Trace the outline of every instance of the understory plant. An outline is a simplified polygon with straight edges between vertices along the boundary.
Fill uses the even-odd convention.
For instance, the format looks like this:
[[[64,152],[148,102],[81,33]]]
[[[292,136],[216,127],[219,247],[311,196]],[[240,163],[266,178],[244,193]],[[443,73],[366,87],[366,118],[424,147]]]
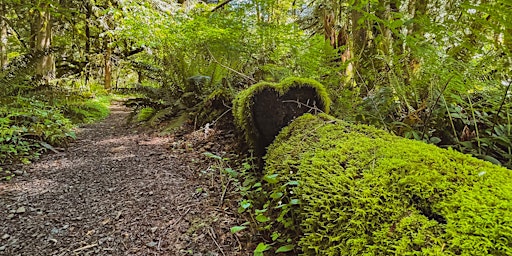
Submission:
[[[71,121],[64,116],[58,108],[50,106],[43,102],[29,98],[17,97],[15,101],[4,105],[0,108],[0,165],[12,164],[18,161],[24,163],[28,163],[32,159],[36,158],[43,152],[49,149],[54,150],[52,146],[61,146],[66,145],[69,141],[75,137]]]

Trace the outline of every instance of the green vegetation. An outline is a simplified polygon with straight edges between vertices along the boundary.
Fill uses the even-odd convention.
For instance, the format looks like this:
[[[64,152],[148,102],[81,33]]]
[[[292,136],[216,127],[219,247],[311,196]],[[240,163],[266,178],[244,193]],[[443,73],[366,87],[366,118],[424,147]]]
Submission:
[[[34,1],[3,0],[0,4],[0,168],[21,162],[27,163],[45,151],[66,145],[73,137],[73,125],[98,120],[108,115],[107,105],[113,92],[127,92],[131,98],[125,104],[133,108],[132,121],[171,131],[191,122],[194,130],[208,127],[233,129],[235,124],[241,127],[250,145],[259,142],[254,132],[253,95],[272,87],[281,95],[297,85],[313,87],[324,105],[322,110],[345,122],[304,117],[285,130],[270,150],[263,183],[241,185],[240,190],[248,191],[241,203],[241,212],[251,210],[252,215],[271,235],[254,250],[256,255],[302,249],[308,255],[313,249],[326,254],[378,253],[384,247],[383,254],[409,252],[462,254],[466,252],[508,253],[507,242],[496,237],[509,238],[504,230],[511,226],[506,217],[496,222],[497,215],[487,216],[487,208],[496,203],[496,212],[508,210],[506,186],[510,174],[504,170],[454,151],[458,151],[512,169],[512,14],[511,0],[379,1],[288,0],[210,1],[117,0],[65,1],[50,0]],[[400,139],[396,136],[433,144],[440,148]],[[336,201],[322,200],[330,193],[336,195]],[[475,248],[476,235],[481,235],[480,249]],[[490,223],[482,224],[476,214]],[[333,179],[324,182],[322,175]]]
[[[68,97],[54,95],[51,99],[45,101],[43,97],[37,96],[27,96],[5,97],[0,108],[0,172],[4,172],[2,177],[9,180],[12,176],[9,169],[3,170],[2,166],[20,163],[30,163],[31,160],[36,159],[44,152],[48,150],[56,151],[55,147],[59,147],[66,146],[71,140],[75,139],[74,127],[78,124],[88,123],[100,120],[109,114],[110,97],[86,98],[76,96],[72,99]]]
[[[306,255],[371,255],[382,254],[405,255],[506,255],[511,253],[512,201],[512,174],[509,170],[455,151],[451,149],[443,149],[417,141],[407,140],[370,126],[350,124],[325,115],[318,117],[306,113],[283,130],[269,149],[263,179],[263,190],[259,192],[259,207],[254,210],[259,226],[273,234],[277,245],[290,244]]]

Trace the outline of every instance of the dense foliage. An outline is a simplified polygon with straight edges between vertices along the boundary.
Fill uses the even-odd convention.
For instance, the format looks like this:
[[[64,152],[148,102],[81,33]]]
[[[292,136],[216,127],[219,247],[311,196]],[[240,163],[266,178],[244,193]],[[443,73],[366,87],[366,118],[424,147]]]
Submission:
[[[349,124],[326,115],[319,117],[306,114],[284,129],[269,149],[264,174],[263,210],[256,210],[260,226],[282,232],[277,244],[289,242],[306,255],[375,255],[379,254],[408,255],[466,255],[506,255],[512,252],[511,244],[512,174],[509,170],[452,150],[441,149],[424,143],[401,138],[370,126]]]
[[[193,123],[195,129],[225,123],[232,125],[231,115],[232,101],[244,88],[258,88],[258,84],[277,84],[289,77],[301,77],[315,80],[324,85],[331,99],[330,114],[347,121],[373,125],[396,135],[454,149],[512,169],[512,76],[512,3],[508,0],[383,1],[367,0],[342,1],[322,0],[179,1],[161,0],[51,0],[31,1],[5,0],[0,2],[0,171],[8,165],[29,161],[45,150],[53,150],[73,138],[72,123],[89,122],[105,116],[108,97],[101,96],[115,91],[135,93],[125,104],[135,110],[130,120],[156,126],[166,123],[166,130],[171,131],[187,122]],[[416,223],[420,226],[431,222],[417,216]],[[255,251],[259,256],[268,248],[263,245]],[[251,203],[242,200],[242,209],[251,208]],[[286,244],[277,251],[285,252],[293,249]],[[276,232],[271,239],[285,241]],[[265,215],[260,212],[258,221],[265,222]]]

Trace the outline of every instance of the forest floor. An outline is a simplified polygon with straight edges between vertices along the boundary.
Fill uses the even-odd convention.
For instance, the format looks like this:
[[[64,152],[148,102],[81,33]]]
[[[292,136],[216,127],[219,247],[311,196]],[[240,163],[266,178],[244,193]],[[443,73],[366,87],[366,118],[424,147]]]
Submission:
[[[115,103],[111,108],[111,115],[102,122],[84,126],[77,131],[78,139],[62,152],[47,154],[34,163],[21,169],[23,173],[9,182],[0,182],[0,255],[187,255],[251,255],[246,248],[253,246],[243,242],[243,234],[231,234],[230,227],[246,222],[236,215],[236,202],[223,195],[219,182],[220,176],[210,167],[214,161],[204,156],[203,152],[229,152],[234,136],[213,130],[207,134],[201,131],[165,136],[156,134],[147,129],[135,128],[125,123],[130,110]]]

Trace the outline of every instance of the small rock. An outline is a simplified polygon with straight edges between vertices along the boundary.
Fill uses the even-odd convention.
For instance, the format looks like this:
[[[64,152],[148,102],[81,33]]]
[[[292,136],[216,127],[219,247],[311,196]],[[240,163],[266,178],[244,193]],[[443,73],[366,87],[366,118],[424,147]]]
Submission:
[[[4,251],[6,248],[5,244],[4,246],[0,246],[0,251]]]
[[[7,219],[11,219],[14,218],[15,215],[13,214],[9,214],[7,217]]]
[[[158,244],[155,242],[150,242],[146,244],[148,247],[154,247]]]
[[[8,234],[4,234],[2,237],[2,239],[7,239],[11,236]]]
[[[152,191],[150,191],[149,194],[151,196],[155,193]]]
[[[19,175],[20,176],[24,174],[24,172],[20,170],[16,170],[12,172],[16,175]]]
[[[19,207],[16,211],[16,213],[20,214],[21,213],[25,213],[26,212],[26,208],[22,206],[23,207]]]
[[[149,230],[151,230],[151,232],[154,232],[152,233],[157,232],[155,231],[159,228],[157,227],[153,227]]]

